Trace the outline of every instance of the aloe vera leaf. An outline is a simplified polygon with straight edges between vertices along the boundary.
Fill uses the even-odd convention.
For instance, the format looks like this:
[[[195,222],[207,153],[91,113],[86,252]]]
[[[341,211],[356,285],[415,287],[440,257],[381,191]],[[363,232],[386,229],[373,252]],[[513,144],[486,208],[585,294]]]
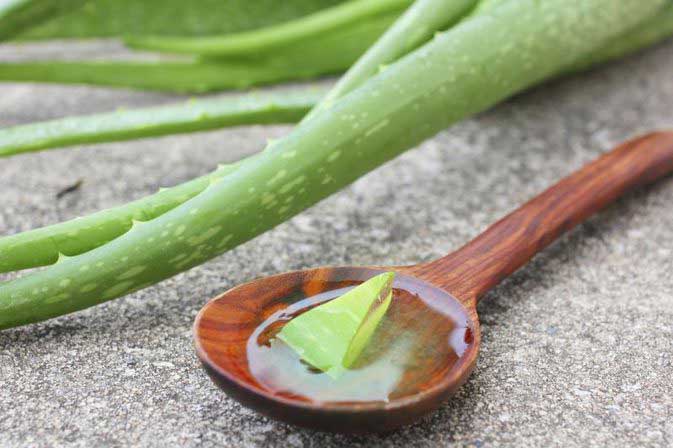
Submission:
[[[115,141],[202,130],[242,124],[253,124],[293,122],[301,118],[323,93],[309,90],[297,96],[284,94],[268,98],[260,96],[194,101],[151,108],[68,118],[4,129],[0,129],[0,157],[26,152],[77,144]],[[673,3],[660,14],[617,39],[608,46],[575,66],[572,70],[578,70],[617,58],[653,44],[673,34]],[[359,62],[344,75],[343,80],[357,67]],[[384,35],[373,48],[378,47]],[[361,59],[367,58],[369,51]],[[414,5],[422,5],[422,1]]]
[[[29,152],[78,144],[107,142],[198,131],[250,124],[283,123],[295,123],[325,94],[323,89],[306,89],[294,92],[272,93],[255,93],[219,98],[192,100],[182,103],[139,109],[72,117],[0,129],[0,157],[4,157]]]
[[[434,33],[448,28],[455,23],[471,9],[475,6],[478,0],[417,0],[367,51],[339,80],[317,107],[310,111],[304,119],[309,119],[320,111],[328,107],[337,99],[357,87],[380,70],[383,65],[393,62],[402,56],[408,53],[432,37]]]
[[[366,346],[389,306],[392,298],[392,285],[395,273],[387,272],[376,276],[357,286],[338,298],[331,300],[293,318],[282,328],[277,337],[293,349],[306,362],[332,376],[337,376],[343,369],[351,366]]]
[[[363,320],[349,344],[342,363],[343,367],[349,368],[354,365],[362,353],[370,343],[371,339],[386,313],[393,299],[393,292],[391,291],[386,295],[380,295],[376,301],[370,308],[366,316]],[[391,283],[395,273],[388,273],[393,275]]]
[[[581,71],[606,62],[612,61],[633,53],[662,41],[667,38],[673,36],[673,2],[669,2],[660,12],[650,19],[628,31],[624,33],[604,47],[598,50],[571,67],[570,72]]]
[[[55,61],[11,63],[0,63],[0,80],[11,81],[30,81],[64,83],[82,83],[161,90],[198,93],[228,89],[238,89],[286,80],[307,79],[324,74],[339,72],[349,66],[382,31],[392,20],[388,18],[382,18],[374,32],[363,36],[356,33],[350,40],[351,44],[357,47],[360,41],[361,48],[341,53],[336,45],[334,54],[340,55],[340,60],[328,55],[331,47],[327,46],[321,56],[302,58],[300,52],[291,52],[283,59],[282,53],[274,61],[265,63],[245,61],[232,62],[202,61],[180,62],[127,62],[75,61],[71,62]],[[659,15],[627,32],[619,39],[574,66],[574,72],[602,62],[618,58],[670,36],[673,22],[669,8]],[[485,13],[504,0],[498,0],[476,10]],[[328,62],[329,66],[322,66],[317,69],[301,67],[307,63],[311,64]],[[320,44],[311,46],[313,56],[320,51]],[[339,40],[337,35],[332,41]]]
[[[659,12],[649,19],[624,32],[619,36],[613,39],[605,46],[580,59],[569,67],[566,71],[568,73],[579,72],[613,60],[619,59],[655,44],[673,36],[673,2],[669,2],[663,6]],[[472,12],[472,16],[487,13],[508,0],[481,0]]]
[[[235,32],[267,26],[300,17],[338,3],[342,0],[201,0],[195,1],[173,0],[88,0],[84,7],[51,19],[21,35],[21,39],[45,39],[114,37],[140,33],[178,35],[204,35]],[[46,0],[33,0],[40,3]]]
[[[80,143],[92,143],[199,130],[231,125],[228,101],[214,100],[208,103],[219,110],[204,110],[195,103],[186,105],[173,105],[127,112],[94,115],[87,117],[75,117],[0,130],[0,157],[31,151]],[[422,0],[415,3],[403,17],[395,23],[342,78],[338,87],[329,92],[333,99],[353,88],[377,71],[380,65],[392,61],[429,38],[438,30],[449,25],[475,4],[476,0]],[[271,112],[274,123],[287,119],[282,114],[289,104],[278,97],[275,102],[279,104]],[[288,119],[299,118],[305,114],[293,108]],[[249,123],[246,118],[239,122],[241,112],[235,110],[235,124]],[[264,123],[267,116],[258,118],[255,113],[249,122]],[[314,106],[316,95],[303,103],[307,106]],[[202,114],[206,114],[209,119],[203,119]],[[219,119],[224,114],[225,122]],[[255,112],[259,106],[254,104]],[[422,20],[428,16],[431,20]]]
[[[413,2],[413,0],[352,0],[291,21],[262,28],[239,33],[198,37],[172,36],[150,36],[144,35],[125,37],[125,43],[131,47],[152,50],[210,56],[248,56],[261,53],[267,54],[292,45],[301,45],[310,40],[362,21],[368,21],[372,18],[382,15],[398,14]]]
[[[81,83],[183,92],[203,92],[228,89],[241,89],[259,85],[292,80],[310,79],[323,75],[341,72],[352,64],[390,25],[397,18],[397,13],[375,17],[365,22],[360,22],[313,39],[300,46],[293,46],[258,60],[211,60],[136,62],[112,61],[49,61],[4,63],[0,64],[0,81],[29,81],[67,83]]]
[[[102,61],[64,61],[53,60],[47,61],[4,63],[0,64],[0,81],[19,81],[103,85],[115,87],[129,87],[141,89],[171,91],[181,93],[199,93],[229,89],[244,89],[256,85],[267,84],[292,79],[310,78],[306,73],[290,73],[286,70],[280,71],[262,64],[226,63],[199,61],[175,62],[160,61],[152,62]]]
[[[6,327],[40,320],[84,308],[138,289],[203,262],[279,223],[460,118],[479,111],[529,86],[553,76],[579,57],[605,45],[608,40],[654,13],[662,2],[627,0],[616,5],[607,0],[573,1],[550,0],[541,4],[533,0],[510,1],[491,16],[475,17],[460,24],[396,63],[342,99],[330,114],[321,114],[301,125],[291,134],[256,159],[242,163],[240,167],[190,200],[153,220],[135,225],[130,231],[107,244],[79,256],[64,259],[55,265],[0,286],[0,326]],[[505,51],[497,44],[506,40],[520,51]]]
[[[159,212],[171,209],[204,189],[208,179],[204,177],[174,188],[175,194],[162,193],[109,210],[105,210],[85,218],[77,219],[6,237],[0,239],[0,273],[50,264],[62,253],[76,255],[97,247],[131,229],[133,217],[137,215],[137,209],[144,207],[145,202],[160,204],[152,207],[156,212],[148,216],[159,216]],[[669,26],[673,22],[669,21],[663,24]],[[219,177],[221,171],[212,174]],[[595,59],[594,64],[601,61]],[[621,41],[621,37],[614,42]],[[189,193],[183,194],[186,189]],[[71,235],[77,235],[76,239]]]
[[[173,208],[205,188],[206,182],[204,177],[175,189],[175,195],[165,192],[122,206],[100,212],[85,218],[49,226],[0,239],[0,254],[11,246],[14,256],[0,258],[0,272],[4,272],[52,264],[58,257],[59,252],[76,255],[97,247],[122,234],[130,228],[134,216],[157,216],[162,212]],[[603,61],[617,58],[673,34],[673,6],[668,6],[663,12],[638,27],[637,31],[628,32],[600,51],[593,53],[589,60],[592,66]],[[139,122],[138,127],[149,135],[155,128],[146,122]],[[137,212],[146,203],[151,203],[153,212],[144,215]],[[139,113],[139,120],[152,120],[152,113],[144,117]],[[111,123],[111,128],[123,128],[123,123]],[[584,62],[577,68],[584,68],[588,63]],[[185,116],[188,120],[191,114],[185,110]],[[45,134],[42,130],[36,128],[37,134]],[[170,110],[180,106],[165,106]],[[222,171],[213,174],[220,178]],[[77,234],[77,239],[69,238],[73,234]],[[31,143],[26,143],[26,147],[32,147]],[[96,122],[95,115],[90,121]],[[0,141],[2,141],[2,131],[0,131]]]
[[[27,29],[65,12],[71,11],[79,7],[83,4],[84,0],[2,0],[0,3],[0,41],[13,37]]]
[[[235,170],[238,163],[221,166],[213,172],[174,187],[162,189],[157,193],[121,206],[100,211],[84,217],[6,237],[0,238],[0,272],[7,272],[52,264],[66,256],[74,256],[98,247],[129,231],[134,225],[153,219],[189,200],[207,188],[209,184],[218,180]]]
[[[479,0],[477,5],[471,13],[472,16],[490,12],[496,7],[502,5],[509,0]]]
[[[297,126],[293,132],[253,159],[242,162],[239,167],[186,202],[150,221],[135,224],[128,232],[104,245],[78,256],[62,259],[52,266],[0,285],[0,328],[22,325],[75,311],[133,292],[202,263],[284,221],[460,119],[483,110],[531,86],[557,75],[574,62],[606,45],[612,39],[652,16],[665,4],[665,0],[557,0],[510,0],[490,13],[465,20],[408,55],[339,100],[331,110]]]

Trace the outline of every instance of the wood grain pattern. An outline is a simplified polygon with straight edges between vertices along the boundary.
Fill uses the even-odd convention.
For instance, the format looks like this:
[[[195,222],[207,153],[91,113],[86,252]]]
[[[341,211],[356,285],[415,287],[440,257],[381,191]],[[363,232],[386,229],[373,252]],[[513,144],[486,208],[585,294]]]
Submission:
[[[433,262],[412,266],[390,268],[370,267],[319,268],[267,277],[237,287],[210,301],[197,316],[194,329],[197,352],[211,378],[230,395],[245,405],[274,418],[295,424],[323,430],[354,433],[387,431],[412,422],[438,407],[466,381],[475,364],[480,342],[480,334],[476,308],[478,298],[520,267],[559,237],[631,189],[654,181],[673,172],[673,132],[658,132],[627,142],[556,184],[492,226],[472,241],[453,253]],[[274,393],[260,385],[249,371],[246,346],[254,330],[273,313],[286,307],[299,297],[311,296],[327,290],[359,283],[385,270],[394,270],[400,274],[395,286],[423,298],[426,304],[433,300],[449,301],[465,310],[464,316],[470,331],[468,349],[453,367],[431,378],[418,394],[386,402],[342,403],[315,403],[302,397]]]
[[[433,262],[408,268],[407,272],[446,289],[469,306],[474,307],[481,296],[525,264],[536,254],[562,235],[630,190],[653,182],[673,172],[673,132],[658,132],[628,141],[561,181],[493,225],[476,238],[455,252]]]

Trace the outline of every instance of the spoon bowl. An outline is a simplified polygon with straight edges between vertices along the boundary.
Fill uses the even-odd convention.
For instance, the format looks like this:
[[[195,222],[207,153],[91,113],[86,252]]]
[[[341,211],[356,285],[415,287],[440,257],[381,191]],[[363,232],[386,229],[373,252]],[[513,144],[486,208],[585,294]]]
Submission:
[[[627,142],[562,180],[502,219],[460,249],[438,260],[413,266],[388,268],[366,267],[318,268],[266,277],[234,288],[209,302],[198,315],[195,325],[196,351],[213,380],[231,396],[247,406],[278,420],[316,429],[352,433],[387,431],[411,423],[436,408],[465,382],[475,365],[480,341],[480,331],[476,310],[477,300],[559,237],[630,190],[655,181],[673,172],[673,132],[656,132]],[[381,272],[393,270],[398,274],[392,288],[401,291],[401,297],[416,297],[421,300],[400,303],[415,303],[416,309],[448,307],[453,316],[464,325],[463,350],[453,351],[457,355],[441,369],[431,369],[432,375],[421,378],[412,368],[401,380],[414,386],[413,393],[387,400],[359,402],[310,400],[304,396],[276,391],[261,384],[251,372],[248,356],[248,343],[256,329],[274,314],[301,299],[360,283]],[[433,318],[419,318],[415,327],[401,328],[398,334],[413,333],[424,343],[413,348],[440,347],[449,340]],[[448,356],[440,350],[437,356]]]
[[[459,356],[430,378],[413,375],[421,370],[410,371],[404,378],[405,383],[412,383],[419,392],[414,395],[375,401],[355,401],[317,402],[300,395],[274,391],[260,383],[251,372],[247,346],[257,328],[275,313],[288,307],[302,298],[315,296],[328,291],[357,285],[384,271],[377,268],[355,267],[325,267],[276,275],[260,279],[235,287],[209,302],[196,317],[195,329],[197,354],[212,379],[231,396],[247,406],[273,418],[293,424],[329,431],[355,433],[388,431],[410,423],[437,408],[466,381],[476,362],[480,338],[478,321],[474,309],[465,307],[463,303],[444,290],[413,275],[410,268],[397,268],[393,289],[419,297],[415,304],[449,311],[454,319],[464,322],[467,329],[464,334],[464,347]],[[427,344],[450,344],[448,340],[427,340]]]

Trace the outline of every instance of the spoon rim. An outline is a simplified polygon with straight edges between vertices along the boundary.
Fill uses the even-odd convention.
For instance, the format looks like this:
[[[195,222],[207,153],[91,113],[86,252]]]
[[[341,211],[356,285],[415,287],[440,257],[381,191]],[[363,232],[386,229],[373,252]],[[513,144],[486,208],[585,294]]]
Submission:
[[[480,322],[475,312],[446,290],[408,272],[400,267],[386,268],[379,266],[322,266],[313,268],[293,270],[257,278],[237,285],[210,299],[198,312],[193,325],[193,334],[195,350],[201,362],[216,373],[224,380],[248,393],[289,407],[300,408],[307,411],[351,414],[381,411],[391,411],[413,406],[421,402],[429,401],[448,392],[455,391],[469,378],[476,364],[479,352],[481,340]],[[366,269],[376,271],[392,270],[396,273],[423,283],[429,287],[440,291],[461,306],[469,320],[473,341],[446,376],[429,388],[414,394],[388,401],[358,402],[328,402],[296,400],[279,395],[245,381],[213,361],[204,347],[199,333],[200,323],[217,301],[222,299],[237,289],[257,282],[312,271],[318,269],[331,269],[336,270],[351,269]]]

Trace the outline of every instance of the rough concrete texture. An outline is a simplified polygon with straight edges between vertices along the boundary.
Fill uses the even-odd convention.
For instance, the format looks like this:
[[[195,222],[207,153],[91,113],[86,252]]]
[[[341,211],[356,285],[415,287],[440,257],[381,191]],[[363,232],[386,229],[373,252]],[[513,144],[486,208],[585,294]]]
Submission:
[[[212,296],[236,284],[261,275],[318,265],[412,263],[437,257],[462,244],[508,211],[624,138],[649,130],[673,126],[673,41],[624,61],[580,76],[548,84],[448,130],[274,230],[198,268],[133,295],[76,314],[0,333],[0,446],[242,446],[315,447],[348,446],[426,447],[435,446],[672,446],[673,435],[673,178],[630,195],[550,248],[484,299],[479,307],[484,341],[478,367],[465,387],[440,410],[412,427],[384,436],[358,437],[324,434],[276,423],[238,405],[218,390],[201,369],[192,348],[191,325],[196,312]],[[88,148],[68,149],[0,161],[0,232],[7,234],[45,225],[122,203],[211,170],[217,162],[233,160],[260,149],[266,138],[283,135],[290,127],[253,127]],[[0,126],[81,113],[160,103],[173,96],[97,88],[3,84],[0,88]],[[82,190],[56,201],[54,193],[82,178]]]

